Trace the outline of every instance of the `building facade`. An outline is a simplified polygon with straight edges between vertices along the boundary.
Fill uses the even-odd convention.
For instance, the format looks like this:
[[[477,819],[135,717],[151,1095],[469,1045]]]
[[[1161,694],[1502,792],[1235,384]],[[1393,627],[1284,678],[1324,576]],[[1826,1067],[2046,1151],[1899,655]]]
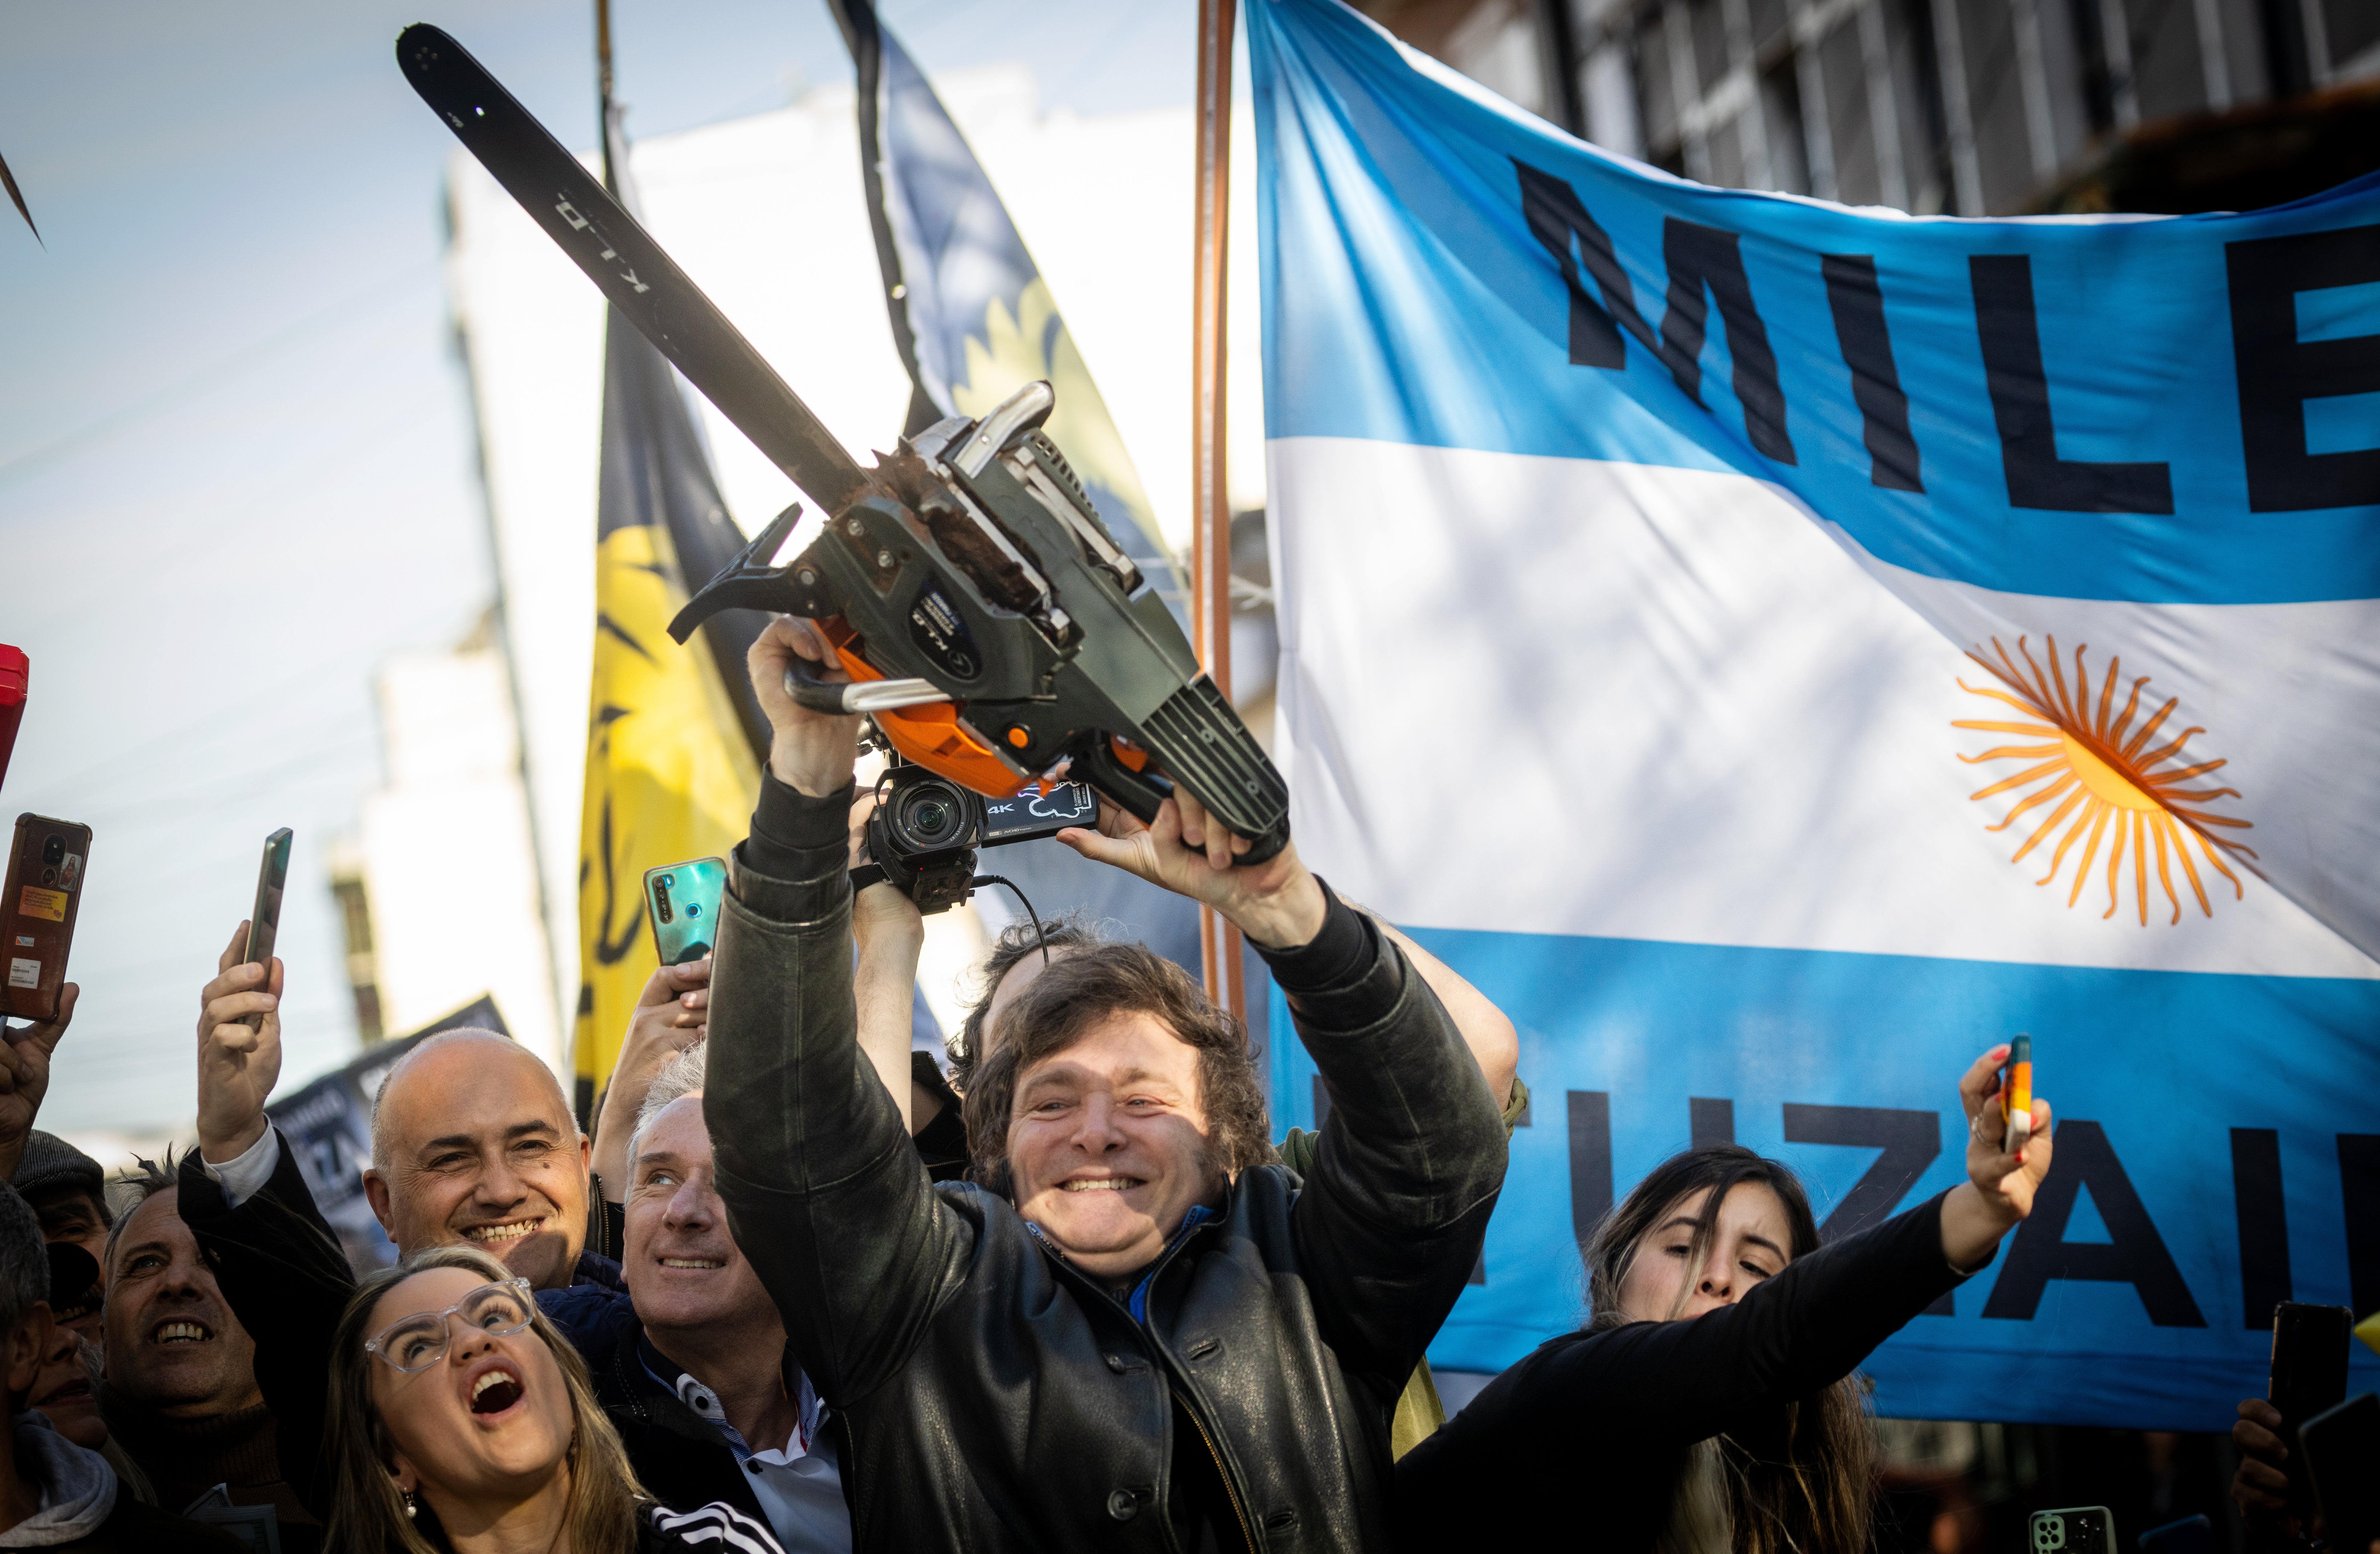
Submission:
[[[1707,184],[1786,191],[1925,214],[1994,215],[2076,207],[2072,187],[2143,128],[2205,128],[2229,144],[2264,106],[2380,78],[2380,0],[1371,0],[1363,8],[1411,42],[1594,142]]]

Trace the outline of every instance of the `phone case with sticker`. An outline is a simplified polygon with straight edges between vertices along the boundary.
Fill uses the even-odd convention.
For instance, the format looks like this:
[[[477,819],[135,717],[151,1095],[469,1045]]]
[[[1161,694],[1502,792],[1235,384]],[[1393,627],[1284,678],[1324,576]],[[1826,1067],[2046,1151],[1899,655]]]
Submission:
[[[55,1019],[68,952],[84,884],[91,833],[88,826],[28,813],[18,818],[4,891],[0,890],[0,1014],[39,1022]]]

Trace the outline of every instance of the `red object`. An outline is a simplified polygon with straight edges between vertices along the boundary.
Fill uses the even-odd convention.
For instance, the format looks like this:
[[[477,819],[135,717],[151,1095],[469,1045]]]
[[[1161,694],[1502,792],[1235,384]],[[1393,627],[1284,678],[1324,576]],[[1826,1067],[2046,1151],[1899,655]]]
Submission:
[[[20,649],[0,643],[0,783],[4,781],[28,693],[29,676],[29,659]]]

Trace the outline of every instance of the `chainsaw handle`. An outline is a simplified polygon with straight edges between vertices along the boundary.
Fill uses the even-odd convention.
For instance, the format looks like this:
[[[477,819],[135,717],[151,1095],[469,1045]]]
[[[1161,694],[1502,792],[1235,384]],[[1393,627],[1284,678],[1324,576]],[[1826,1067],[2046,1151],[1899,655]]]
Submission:
[[[1148,825],[1154,822],[1164,801],[1172,795],[1172,783],[1156,773],[1135,771],[1128,767],[1116,756],[1111,743],[1103,735],[1095,739],[1083,762],[1087,769],[1085,778],[1095,789]]]
[[[1106,737],[1099,737],[1081,761],[1083,781],[1147,824],[1153,823],[1163,802],[1173,795],[1175,783],[1155,771],[1135,771],[1123,764]],[[1279,854],[1289,839],[1285,819],[1275,832],[1252,839],[1248,852],[1234,858],[1235,867],[1262,864]]]

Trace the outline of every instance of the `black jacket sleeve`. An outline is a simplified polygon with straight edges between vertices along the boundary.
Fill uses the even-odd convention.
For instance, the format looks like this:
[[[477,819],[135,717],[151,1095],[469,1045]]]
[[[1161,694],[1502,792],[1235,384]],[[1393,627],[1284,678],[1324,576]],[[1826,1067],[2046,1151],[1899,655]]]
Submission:
[[[181,1216],[210,1261],[224,1296],[255,1343],[255,1368],[261,1391],[276,1425],[283,1475],[315,1515],[327,1517],[329,1477],[318,1472],[318,1452],[325,1433],[330,1348],[334,1330],[357,1283],[335,1235],[321,1215],[284,1135],[275,1170],[265,1186],[236,1208],[227,1204],[221,1184],[206,1174],[195,1149],[181,1160],[177,1205]]]
[[[1762,1412],[1810,1394],[1851,1374],[1876,1347],[1968,1276],[1950,1269],[1940,1247],[1941,1196],[1801,1258],[1748,1292],[1741,1301],[1691,1320],[1640,1323],[1553,1339],[1497,1378],[1445,1427],[1399,1463],[1400,1486],[1417,1511],[1491,1492],[1491,1484],[1526,1479],[1533,1463],[1634,1461],[1755,1425]]]
[[[1311,944],[1266,955],[1332,1100],[1313,1166],[1293,1211],[1293,1231],[1320,1330],[1347,1373],[1368,1381],[1384,1401],[1395,1398],[1468,1280],[1503,1179],[1509,1151],[1500,1113],[1480,1070],[1439,1001],[1393,942],[1325,888],[1330,915]]]
[[[850,792],[813,800],[766,776],[751,837],[734,853],[714,954],[706,1111],[732,1231],[782,1312],[789,1342],[829,1405],[844,1409],[896,1373],[915,1350],[936,1309],[963,1281],[972,1231],[937,1197],[895,1104],[857,1045],[845,834]]]

